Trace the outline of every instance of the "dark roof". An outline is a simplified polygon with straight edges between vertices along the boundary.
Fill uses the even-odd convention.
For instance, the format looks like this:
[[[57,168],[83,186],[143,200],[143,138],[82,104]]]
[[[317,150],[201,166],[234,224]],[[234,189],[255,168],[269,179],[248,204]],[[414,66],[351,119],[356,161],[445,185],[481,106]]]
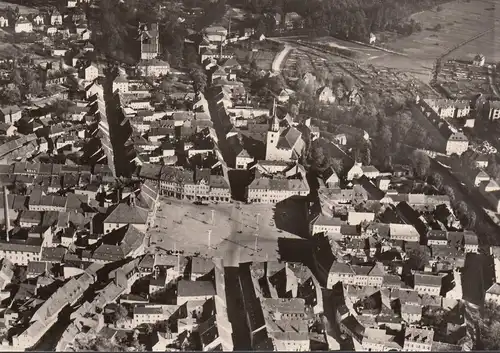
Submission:
[[[177,293],[178,297],[204,296],[213,296],[216,294],[214,286],[212,282],[208,281],[193,281],[181,280],[178,282],[178,286]]]

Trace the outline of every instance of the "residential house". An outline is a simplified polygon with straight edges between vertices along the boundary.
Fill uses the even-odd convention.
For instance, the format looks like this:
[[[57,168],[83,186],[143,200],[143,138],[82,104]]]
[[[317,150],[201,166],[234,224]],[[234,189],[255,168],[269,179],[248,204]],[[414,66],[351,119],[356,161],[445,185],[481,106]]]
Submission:
[[[82,69],[80,75],[84,80],[89,82],[93,81],[99,77],[99,69],[96,64],[92,63],[89,63],[86,67]]]
[[[403,351],[411,351],[418,352],[427,351],[431,351],[432,346],[434,339],[434,330],[431,328],[418,328],[413,326],[409,326],[405,328],[404,342]]]
[[[12,106],[4,106],[0,108],[0,118],[2,122],[12,125],[21,119],[22,115],[22,109],[15,105]]]
[[[339,218],[331,218],[321,214],[314,218],[310,225],[311,231],[311,236],[319,233],[331,233],[340,234],[342,222]]]
[[[329,167],[323,174],[323,180],[325,184],[328,188],[333,189],[338,188],[340,179],[339,178],[333,167]]]
[[[293,90],[289,89],[282,89],[278,94],[276,98],[280,103],[287,103],[289,100],[295,93]]]
[[[11,124],[0,122],[0,135],[4,135],[8,137],[13,136],[17,134],[17,127]]]
[[[334,262],[331,267],[328,275],[327,284],[327,288],[331,289],[336,283],[341,282],[347,284],[359,286],[380,287],[383,282],[385,273],[382,263],[377,263],[372,266],[367,266],[351,265],[339,262]]]
[[[347,180],[350,181],[354,179],[359,178],[364,175],[365,176],[370,179],[374,179],[378,177],[381,173],[373,166],[364,166],[360,163],[355,163],[352,168],[348,171],[347,176]]]
[[[490,180],[491,179],[489,175],[483,170],[480,170],[477,174],[474,179],[474,186],[478,187],[480,185],[484,183],[486,183],[487,184]]]
[[[485,56],[482,54],[477,54],[474,58],[472,62],[472,65],[481,67],[484,66],[485,62]]]
[[[55,48],[51,50],[51,55],[54,57],[64,57],[66,54],[68,50],[69,49],[63,48]]]
[[[29,33],[33,32],[33,27],[32,23],[25,18],[21,16],[22,17],[19,17],[15,24],[14,29],[15,33]]]
[[[215,296],[216,292],[213,283],[210,281],[196,281],[180,280],[177,285],[177,305],[181,305],[187,302],[192,301],[205,301]]]
[[[420,235],[416,228],[410,224],[401,224],[391,223],[389,226],[389,232],[391,240],[396,240],[408,242],[414,242],[418,243],[420,240]]]
[[[332,91],[330,87],[326,86],[325,86],[321,88],[320,88],[317,93],[319,102],[325,104],[331,104],[335,103],[336,98]]]
[[[495,283],[486,291],[485,296],[485,301],[493,302],[498,305],[500,305],[500,285],[499,283]]]
[[[247,198],[249,202],[256,203],[260,203],[275,204],[294,196],[307,196],[310,190],[307,181],[304,179],[271,179],[260,175],[260,173],[256,173],[254,180],[250,184],[247,189]]]
[[[170,71],[170,66],[167,62],[154,58],[155,59],[141,60],[137,65],[137,69],[140,74],[144,76],[151,77],[157,77],[167,75]]]
[[[419,322],[422,318],[422,307],[417,305],[402,303],[401,306],[400,310],[402,319],[406,322],[406,323],[411,324]]]
[[[228,34],[228,30],[225,28],[221,26],[209,26],[203,30],[205,36],[208,40],[209,42],[213,42],[218,43],[225,42]]]
[[[51,14],[50,17],[50,24],[53,26],[58,26],[62,25],[63,21],[62,15],[60,13],[57,9],[54,9]]]
[[[350,225],[358,225],[364,222],[373,222],[375,218],[375,213],[369,212],[356,212],[350,211],[352,212],[348,212],[348,216],[347,223]]]
[[[128,93],[129,91],[129,83],[126,77],[122,75],[118,75],[113,81],[112,88],[113,92],[115,92],[117,91],[121,93]]]
[[[466,231],[465,233],[464,231],[464,251],[467,253],[478,253],[479,251],[479,247],[478,238],[476,234],[474,232],[470,231]]]
[[[0,16],[0,28],[4,28],[9,26],[9,21],[7,17],[6,16],[4,17],[5,16]]]
[[[289,12],[285,14],[284,22],[284,26],[287,30],[298,29],[303,28],[305,22],[303,17],[297,13],[295,12]]]
[[[255,159],[249,155],[247,151],[243,148],[242,148],[240,152],[237,154],[236,159],[236,169],[247,169],[248,165],[252,163]]]
[[[491,120],[496,120],[500,118],[500,101],[493,101],[489,100],[487,104],[488,114],[488,118]]]
[[[82,49],[83,49],[83,52],[93,52],[95,48],[93,44],[89,42],[87,42]]]
[[[436,275],[429,273],[414,273],[414,289],[421,295],[425,295],[423,294],[438,296],[440,295],[442,283],[442,278],[440,275]]]

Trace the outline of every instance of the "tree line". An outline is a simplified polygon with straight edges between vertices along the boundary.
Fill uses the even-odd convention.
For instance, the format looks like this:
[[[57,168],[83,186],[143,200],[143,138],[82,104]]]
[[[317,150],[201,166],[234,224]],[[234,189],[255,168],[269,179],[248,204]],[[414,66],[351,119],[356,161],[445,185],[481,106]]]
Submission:
[[[423,11],[445,2],[444,0],[345,0],[335,1],[313,0],[247,0],[242,4],[242,0],[234,0],[230,3],[237,5],[243,5],[249,10],[255,13],[279,13],[283,15],[290,12],[296,12],[304,17],[306,28],[312,30],[314,34],[328,34],[339,38],[366,41],[370,32],[391,31],[397,31],[408,35],[413,31],[421,30],[421,26],[414,21],[407,20],[412,13]]]

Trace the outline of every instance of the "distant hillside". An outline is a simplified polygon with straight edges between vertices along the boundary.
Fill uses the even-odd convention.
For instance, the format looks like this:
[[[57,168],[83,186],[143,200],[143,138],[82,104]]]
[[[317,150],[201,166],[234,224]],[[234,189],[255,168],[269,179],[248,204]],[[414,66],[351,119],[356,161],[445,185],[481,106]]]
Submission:
[[[410,15],[417,12],[430,9],[447,1],[443,0],[233,0],[227,2],[235,6],[241,6],[255,13],[267,13],[272,14],[277,12],[281,14],[296,12],[304,17],[306,28],[321,34],[329,34],[340,38],[366,41],[370,32],[391,31],[403,31],[409,33],[420,30],[420,25],[414,21],[409,20]]]

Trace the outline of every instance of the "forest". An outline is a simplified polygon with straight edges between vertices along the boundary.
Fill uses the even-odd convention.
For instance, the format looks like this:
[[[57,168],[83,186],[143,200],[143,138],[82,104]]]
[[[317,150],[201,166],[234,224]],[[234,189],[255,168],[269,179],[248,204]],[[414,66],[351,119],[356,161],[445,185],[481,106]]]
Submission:
[[[237,6],[243,6],[254,13],[276,13],[285,14],[291,12],[296,12],[304,17],[306,28],[310,30],[312,35],[331,35],[343,39],[349,39],[366,41],[370,32],[391,31],[406,32],[406,34],[420,30],[420,24],[413,21],[408,21],[408,17],[414,13],[428,9],[445,2],[444,0],[340,0],[336,1],[330,0],[233,0],[228,3]]]

